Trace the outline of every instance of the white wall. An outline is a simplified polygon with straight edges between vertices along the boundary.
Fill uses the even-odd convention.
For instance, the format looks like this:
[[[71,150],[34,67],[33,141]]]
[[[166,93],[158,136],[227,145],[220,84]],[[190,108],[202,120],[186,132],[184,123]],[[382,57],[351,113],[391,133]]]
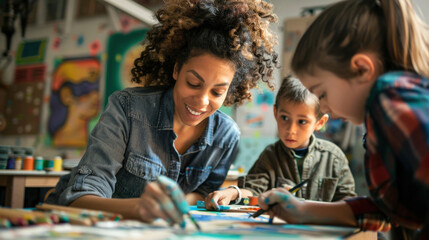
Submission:
[[[266,0],[274,5],[274,12],[278,15],[279,19],[278,26],[275,30],[279,37],[279,43],[280,43],[277,47],[278,52],[281,53],[282,49],[281,43],[283,42],[283,27],[284,21],[288,18],[293,18],[301,16],[302,9],[306,7],[310,7],[328,5],[339,1],[337,0]],[[418,12],[429,26],[429,16],[425,16],[423,13],[429,13],[429,0],[413,0],[415,6]],[[279,79],[280,74],[277,78]]]

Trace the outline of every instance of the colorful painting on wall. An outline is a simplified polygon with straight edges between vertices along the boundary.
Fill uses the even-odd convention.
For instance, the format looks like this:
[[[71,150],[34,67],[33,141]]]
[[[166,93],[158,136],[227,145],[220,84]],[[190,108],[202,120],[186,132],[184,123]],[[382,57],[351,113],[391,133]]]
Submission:
[[[6,123],[6,127],[1,133],[5,135],[35,135],[38,133],[40,121],[41,110],[43,99],[44,82],[32,81],[31,82],[15,83],[8,89],[6,109],[5,111]]]
[[[19,44],[17,51],[16,57],[16,61],[17,65],[28,64],[37,63],[41,63],[43,62],[46,50],[46,44],[47,40],[45,39],[39,39],[35,40],[31,40],[23,41]]]
[[[48,125],[48,129],[51,140],[51,145],[57,147],[86,147],[88,140],[89,126],[89,122],[98,115],[100,102],[99,88],[101,64],[97,57],[82,57],[78,58],[70,58],[58,59],[56,63],[52,78],[52,90],[50,102],[50,115]]]
[[[132,86],[131,79],[131,70],[135,59],[140,56],[143,46],[140,44],[146,36],[147,29],[141,29],[126,33],[116,33],[110,36],[108,40],[107,49],[106,76],[104,99],[104,107],[107,103],[108,97],[115,91],[131,86]]]

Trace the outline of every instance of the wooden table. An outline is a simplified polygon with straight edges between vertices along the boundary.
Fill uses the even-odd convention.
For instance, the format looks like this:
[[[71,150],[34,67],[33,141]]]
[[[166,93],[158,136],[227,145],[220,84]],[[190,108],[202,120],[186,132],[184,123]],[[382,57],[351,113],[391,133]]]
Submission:
[[[60,177],[70,172],[68,171],[36,171],[14,170],[0,170],[0,186],[6,187],[6,198],[5,205],[9,207],[16,208],[24,208],[25,188],[28,187],[55,187]]]

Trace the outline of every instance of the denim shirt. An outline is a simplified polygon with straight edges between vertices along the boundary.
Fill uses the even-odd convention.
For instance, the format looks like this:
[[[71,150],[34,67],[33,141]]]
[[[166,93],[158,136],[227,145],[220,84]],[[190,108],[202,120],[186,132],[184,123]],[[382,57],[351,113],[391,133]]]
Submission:
[[[129,198],[140,197],[147,183],[156,180],[157,176],[164,175],[176,181],[185,193],[197,192],[204,196],[220,187],[224,180],[231,164],[237,153],[240,131],[235,122],[224,113],[217,111],[209,117],[207,127],[198,140],[183,154],[179,154],[174,145],[174,140],[178,137],[173,130],[174,105],[173,96],[173,88],[151,87],[127,88],[113,93],[109,98],[109,102],[98,123],[91,133],[87,149],[79,164],[68,174],[61,178],[53,193],[49,195],[47,202],[63,205],[68,205],[78,198],[85,195],[94,195],[106,198]]]

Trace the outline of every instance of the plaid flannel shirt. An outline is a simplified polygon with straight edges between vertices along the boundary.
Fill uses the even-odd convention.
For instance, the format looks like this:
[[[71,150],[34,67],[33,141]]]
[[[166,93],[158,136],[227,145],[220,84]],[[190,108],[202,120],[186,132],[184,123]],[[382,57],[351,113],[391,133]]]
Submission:
[[[353,212],[360,227],[366,230],[387,231],[390,227],[389,221],[411,229],[420,229],[420,239],[429,239],[429,92],[429,80],[410,72],[391,72],[379,77],[373,87],[366,103],[366,117],[365,124],[367,132],[363,142],[366,150],[365,159],[365,175],[372,198],[363,197],[346,200]]]

